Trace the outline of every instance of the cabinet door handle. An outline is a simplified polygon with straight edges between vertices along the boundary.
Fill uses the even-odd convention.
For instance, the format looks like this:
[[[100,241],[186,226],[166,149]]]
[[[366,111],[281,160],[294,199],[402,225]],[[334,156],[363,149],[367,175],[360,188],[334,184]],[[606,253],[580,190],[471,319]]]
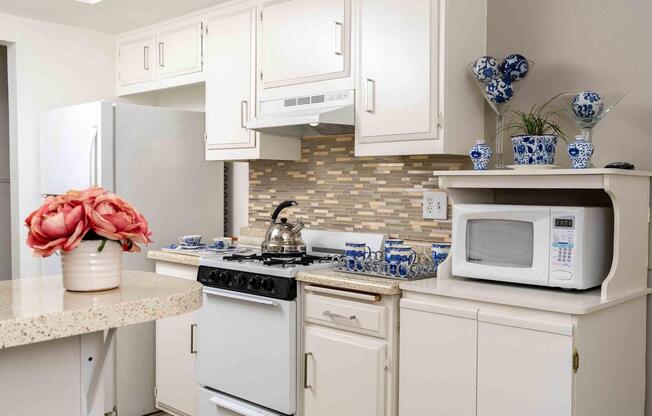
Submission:
[[[371,113],[375,113],[375,80],[368,78],[366,80],[366,94],[365,98],[366,102],[366,112]]]
[[[308,352],[304,353],[304,378],[303,382],[304,386],[304,389],[312,389],[312,386],[308,384],[308,357],[313,355],[312,354],[311,352]]]
[[[91,187],[97,186],[97,164],[98,166],[97,156],[98,152],[97,151],[99,130],[97,126],[93,126],[94,130],[90,148],[89,163],[89,182]]]
[[[191,324],[190,329],[190,353],[192,354],[196,354],[197,350],[195,341],[195,337],[197,326],[197,324]]]
[[[248,102],[247,100],[243,100],[242,102],[241,100],[241,128],[246,128],[246,122],[248,119]]]
[[[327,310],[323,312],[323,315],[328,317],[332,319],[337,318],[345,319],[350,320],[356,320],[356,315],[351,315],[347,316],[333,313]]]
[[[144,46],[143,51],[144,51],[144,55],[143,59],[144,69],[147,71],[149,71],[149,46]]]
[[[339,56],[343,55],[343,24],[340,22],[335,21],[334,24],[335,24],[334,45],[334,54]]]
[[[159,53],[159,65],[160,67],[164,67],[165,66],[164,61],[164,42],[160,42],[158,43]]]

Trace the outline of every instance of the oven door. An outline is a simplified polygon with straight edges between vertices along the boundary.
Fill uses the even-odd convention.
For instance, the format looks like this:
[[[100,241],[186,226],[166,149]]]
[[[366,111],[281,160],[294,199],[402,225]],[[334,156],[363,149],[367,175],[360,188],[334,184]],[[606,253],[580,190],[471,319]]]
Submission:
[[[198,370],[199,384],[206,387],[285,414],[294,414],[296,406],[296,301],[287,301],[205,287],[203,306],[200,311],[198,334]]]
[[[541,285],[548,285],[550,218],[550,206],[524,206],[485,204],[460,204],[455,206],[453,214],[453,243],[452,273],[456,276]]]

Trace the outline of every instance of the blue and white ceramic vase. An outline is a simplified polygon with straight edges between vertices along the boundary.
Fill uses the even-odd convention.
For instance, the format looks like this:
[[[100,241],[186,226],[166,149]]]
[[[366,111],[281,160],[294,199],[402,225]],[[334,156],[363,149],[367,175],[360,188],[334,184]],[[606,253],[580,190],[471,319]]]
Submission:
[[[473,163],[475,170],[488,170],[488,163],[492,156],[492,151],[491,147],[487,145],[485,140],[477,140],[475,145],[470,149],[469,155]]]
[[[513,147],[515,165],[550,165],[554,164],[555,152],[555,148],[557,141],[557,137],[553,135],[523,135],[519,136],[515,136],[511,138]]]
[[[591,159],[594,149],[593,145],[583,136],[576,136],[574,141],[568,144],[567,149],[571,162],[571,167],[574,169],[584,169],[592,167]]]

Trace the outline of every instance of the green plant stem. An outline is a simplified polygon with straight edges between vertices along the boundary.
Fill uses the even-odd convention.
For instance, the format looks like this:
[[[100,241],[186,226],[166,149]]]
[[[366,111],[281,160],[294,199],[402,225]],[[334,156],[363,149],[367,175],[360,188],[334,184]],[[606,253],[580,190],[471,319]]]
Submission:
[[[97,251],[100,252],[102,252],[104,249],[107,242],[107,239],[102,239]]]

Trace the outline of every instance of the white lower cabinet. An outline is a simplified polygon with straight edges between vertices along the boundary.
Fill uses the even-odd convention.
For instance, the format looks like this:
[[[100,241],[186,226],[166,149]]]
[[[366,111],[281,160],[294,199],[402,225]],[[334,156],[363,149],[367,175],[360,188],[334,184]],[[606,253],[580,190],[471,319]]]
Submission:
[[[572,368],[573,340],[572,336],[482,322],[478,323],[478,349],[477,400],[478,416],[522,416],[527,409],[527,416],[571,416]]]
[[[309,416],[353,415],[360,416],[384,416],[386,343],[382,341],[363,336],[350,334],[336,330],[314,327],[307,327],[305,333],[305,361],[306,371],[304,381],[304,415]]]
[[[404,291],[400,304],[401,318],[399,376],[399,407],[401,416],[613,416],[643,416],[645,396],[645,296],[581,315],[526,308]]]
[[[302,416],[396,416],[398,409],[397,401],[398,391],[397,353],[398,335],[398,295],[378,295],[303,284],[300,294],[303,323],[301,332],[303,343],[301,368],[298,387],[300,406],[303,410]]]
[[[413,416],[429,416],[440,415],[475,416],[477,323],[474,310],[466,314],[458,310],[441,308],[436,311],[421,311],[403,308],[401,312],[401,333],[399,387],[400,385],[399,414]]]
[[[174,416],[197,416],[197,394],[198,388],[196,366],[197,344],[196,346],[197,333],[198,311],[163,319],[156,320],[156,407]],[[155,272],[171,276],[195,280],[197,273],[197,267],[163,262],[157,262]]]

